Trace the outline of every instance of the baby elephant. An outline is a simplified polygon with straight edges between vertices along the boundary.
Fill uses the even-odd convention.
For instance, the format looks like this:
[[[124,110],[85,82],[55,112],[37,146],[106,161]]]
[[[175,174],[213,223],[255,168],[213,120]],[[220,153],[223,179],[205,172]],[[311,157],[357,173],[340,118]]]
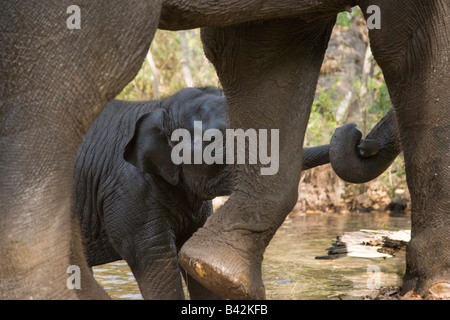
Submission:
[[[74,206],[81,225],[84,246],[89,266],[93,266],[123,259],[128,263],[138,283],[141,293],[145,299],[183,299],[184,296],[177,254],[183,244],[206,220],[212,212],[211,199],[217,196],[231,194],[230,166],[223,164],[183,164],[175,165],[171,158],[171,153],[174,143],[170,140],[172,132],[179,128],[186,128],[194,137],[194,121],[202,121],[203,130],[214,128],[224,132],[228,127],[226,99],[222,91],[216,88],[209,87],[202,89],[191,88],[182,90],[170,97],[158,101],[138,102],[111,101],[93,124],[85,136],[78,152],[74,178]],[[183,272],[187,282],[191,299],[204,299],[219,298]]]

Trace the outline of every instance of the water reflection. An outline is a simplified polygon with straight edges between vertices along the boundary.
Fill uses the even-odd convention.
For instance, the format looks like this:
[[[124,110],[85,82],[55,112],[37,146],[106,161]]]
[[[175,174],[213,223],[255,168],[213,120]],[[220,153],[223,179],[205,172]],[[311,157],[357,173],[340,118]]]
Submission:
[[[101,284],[112,299],[142,299],[142,297],[135,279],[126,262],[122,260],[99,266],[93,267],[94,275],[97,281]]]
[[[315,214],[292,214],[288,217],[267,248],[263,265],[263,278],[265,282],[267,299],[358,299],[374,291],[367,286],[368,278],[374,274],[366,269],[370,266],[378,266],[380,270],[380,283],[382,287],[400,285],[405,266],[405,259],[404,254],[399,254],[392,258],[362,258],[346,257],[334,260],[316,260],[315,256],[327,254],[325,249],[331,246],[337,235],[341,235],[345,232],[356,231],[362,229],[384,229],[389,230],[410,229],[410,216],[392,217],[384,213]]]
[[[266,250],[263,265],[263,279],[265,284],[267,299],[359,299],[375,290],[368,288],[368,280],[374,274],[368,270],[368,266],[377,266],[380,271],[380,283],[382,287],[400,285],[405,266],[405,259],[404,254],[398,254],[392,258],[374,258],[368,259],[362,258],[346,257],[334,260],[316,260],[315,256],[326,254],[326,248],[330,247],[337,235],[341,235],[345,232],[356,231],[362,229],[376,229],[397,230],[410,228],[410,215],[394,217],[382,212],[380,213],[317,214],[309,214],[291,213],[280,228]],[[99,282],[113,299],[142,299],[138,287],[130,270],[124,260],[104,265],[94,267],[94,275]]]

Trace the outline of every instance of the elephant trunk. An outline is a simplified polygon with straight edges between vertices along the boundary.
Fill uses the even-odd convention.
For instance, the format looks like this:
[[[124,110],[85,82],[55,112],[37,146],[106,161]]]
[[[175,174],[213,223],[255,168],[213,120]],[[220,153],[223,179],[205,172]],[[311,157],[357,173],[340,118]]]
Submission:
[[[363,183],[374,179],[384,172],[392,163],[401,151],[401,143],[395,114],[392,109],[384,116],[366,137],[366,139],[361,140],[362,134],[353,123],[347,124],[337,129],[331,140],[329,157],[333,169],[339,177],[345,181],[352,183]]]
[[[330,162],[329,152],[330,150],[330,145],[328,144],[324,145],[315,147],[304,148],[303,151],[303,160],[302,171],[310,169]]]

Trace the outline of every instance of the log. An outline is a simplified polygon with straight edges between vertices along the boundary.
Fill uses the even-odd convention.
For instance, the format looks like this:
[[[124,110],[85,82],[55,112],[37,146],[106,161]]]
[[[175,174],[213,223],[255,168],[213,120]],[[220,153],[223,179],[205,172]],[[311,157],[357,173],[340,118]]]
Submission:
[[[387,258],[395,256],[399,252],[404,252],[410,239],[410,230],[389,231],[385,230],[373,230],[361,229],[363,230],[352,232],[347,232],[341,236],[337,236],[337,241],[332,243],[332,247],[326,249],[329,254],[322,256],[316,256],[315,259],[335,259],[347,256],[353,257],[374,258],[382,257],[383,258]]]

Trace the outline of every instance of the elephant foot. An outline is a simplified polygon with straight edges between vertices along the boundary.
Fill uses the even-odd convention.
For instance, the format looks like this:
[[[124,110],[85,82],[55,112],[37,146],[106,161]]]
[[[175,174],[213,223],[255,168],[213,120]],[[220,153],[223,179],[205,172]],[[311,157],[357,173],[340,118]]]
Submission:
[[[237,244],[230,245],[226,241],[222,240],[224,236],[219,237],[216,233],[204,228],[197,231],[184,245],[180,251],[179,256],[179,262],[182,268],[188,272],[192,277],[204,286],[215,293],[228,299],[265,299],[265,289],[262,281],[261,272],[261,259],[255,256],[254,252],[250,253],[242,248],[237,248]],[[245,243],[249,239],[243,239],[246,235],[225,233],[231,239],[235,239],[234,242]]]
[[[421,295],[417,293],[413,290],[411,290],[402,295],[401,298],[403,300],[424,300],[422,299],[429,300],[450,300],[450,283],[446,282],[440,282],[442,283],[437,283],[430,286],[426,293]]]
[[[442,227],[423,230],[416,227],[417,230],[412,229],[412,236],[407,248],[406,257],[406,271],[403,277],[402,292],[407,292],[412,291],[425,298],[435,296],[439,298],[450,298],[450,256],[448,248],[450,244],[450,233],[448,228]],[[423,220],[419,221],[423,224]],[[412,220],[413,224],[416,221]],[[444,226],[446,224],[440,223]]]
[[[405,281],[402,287],[402,291],[404,292],[404,296],[407,296],[413,293],[415,293],[421,296],[426,299],[450,299],[450,281],[435,282],[431,285],[427,285],[421,284],[417,281],[410,280],[412,281]]]

